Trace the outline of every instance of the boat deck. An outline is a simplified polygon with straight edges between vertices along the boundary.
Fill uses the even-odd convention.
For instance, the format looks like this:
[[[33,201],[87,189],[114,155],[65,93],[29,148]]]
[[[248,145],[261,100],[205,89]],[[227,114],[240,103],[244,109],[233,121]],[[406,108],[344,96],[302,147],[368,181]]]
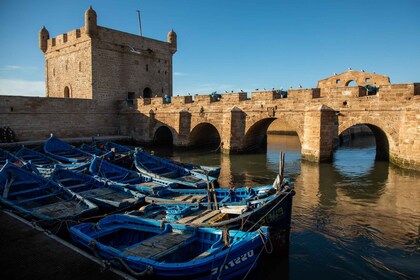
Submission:
[[[175,251],[177,249],[189,243],[185,242],[193,235],[191,234],[169,232],[149,239],[130,248],[123,252],[126,254],[144,258],[150,258],[156,260]]]
[[[94,189],[85,191],[78,193],[82,196],[87,199],[91,198],[97,200],[105,201],[122,202],[126,202],[133,203],[137,200],[130,193],[126,193],[121,191],[117,191],[107,188],[96,188],[98,189]]]

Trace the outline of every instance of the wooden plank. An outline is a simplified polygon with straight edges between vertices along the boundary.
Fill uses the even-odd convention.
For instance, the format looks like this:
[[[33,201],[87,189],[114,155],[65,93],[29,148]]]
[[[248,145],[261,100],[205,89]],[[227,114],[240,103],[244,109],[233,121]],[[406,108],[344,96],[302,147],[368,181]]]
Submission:
[[[89,184],[81,183],[82,184],[78,184],[69,186],[64,186],[69,189],[73,189],[75,188],[89,186]]]
[[[238,206],[225,206],[220,209],[221,211],[221,213],[233,214],[237,214],[239,215],[246,211],[247,207],[246,205],[240,205]]]
[[[73,178],[61,178],[56,180],[59,181],[57,182],[61,183],[76,180]]]
[[[180,201],[184,201],[190,198],[191,197],[193,196],[191,195],[181,195],[179,196],[174,196],[172,197],[174,201],[175,200]]]
[[[220,211],[218,210],[214,210],[209,213],[207,213],[207,214],[200,217],[191,222],[191,224],[199,224],[204,222],[214,217],[220,213]]]
[[[196,213],[195,215],[187,216],[183,218],[178,220],[177,223],[179,223],[184,224],[189,223],[198,218],[201,217],[201,216],[211,212],[211,210],[206,210],[201,213],[202,214]]]
[[[181,244],[192,236],[192,234],[184,234],[170,232],[150,238],[140,243],[136,246],[130,248],[124,252],[124,254],[131,255],[139,257],[146,258],[156,259],[161,257],[172,252],[174,248],[178,248]]]
[[[206,197],[205,195],[193,195],[193,196],[189,198],[184,200],[185,201],[194,203],[192,202],[199,202],[203,201]]]

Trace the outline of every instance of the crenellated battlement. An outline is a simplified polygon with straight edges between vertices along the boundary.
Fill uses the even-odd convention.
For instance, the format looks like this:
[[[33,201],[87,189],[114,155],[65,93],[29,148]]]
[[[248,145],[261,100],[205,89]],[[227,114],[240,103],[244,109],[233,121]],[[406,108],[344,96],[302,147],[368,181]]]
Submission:
[[[168,103],[163,97],[145,98],[140,98],[135,101],[137,108],[147,107],[178,108],[184,106],[188,107],[193,106],[230,106],[234,105],[243,106],[247,106],[251,104],[276,104],[287,103],[291,104],[302,103],[308,104],[321,101],[326,103],[330,102],[347,101],[353,99],[357,100],[368,96],[385,101],[390,100],[405,102],[415,95],[420,95],[420,83],[412,83],[408,84],[392,84],[380,86],[375,94],[369,94],[367,88],[362,86],[325,88],[289,89],[287,92],[279,90],[253,91],[250,99],[247,92],[225,93],[221,94],[220,100],[215,100],[211,94],[200,94],[193,95],[172,97]]]
[[[48,31],[44,26],[39,33],[39,46],[45,55],[46,89],[48,97],[95,99],[103,103],[110,105],[120,100],[141,98],[172,96],[172,57],[177,48],[177,35],[172,29],[168,34],[168,41],[161,41],[111,29],[106,27],[98,26],[96,12],[90,7],[85,11],[84,26],[56,36],[51,38]],[[152,100],[143,102],[152,104]],[[159,101],[154,100],[153,103],[160,104]]]
[[[84,26],[80,29],[76,29],[72,30],[67,33],[60,34],[55,37],[51,38],[47,40],[47,48],[45,52],[48,53],[56,51],[58,51],[62,48],[63,48],[76,45],[89,39],[89,38],[85,32]]]

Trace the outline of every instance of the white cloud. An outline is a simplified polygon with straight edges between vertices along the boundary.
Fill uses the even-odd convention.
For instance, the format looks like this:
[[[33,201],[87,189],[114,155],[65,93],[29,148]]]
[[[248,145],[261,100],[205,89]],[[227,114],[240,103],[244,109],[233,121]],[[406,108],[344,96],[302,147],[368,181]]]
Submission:
[[[0,71],[2,72],[17,71],[29,72],[39,69],[33,66],[25,65],[24,66],[18,65],[17,65],[5,65],[0,67]]]
[[[45,88],[45,81],[31,81],[27,80],[9,79],[0,79],[0,95],[26,96],[39,96],[46,97]]]
[[[17,70],[15,69],[20,69],[23,67],[16,65],[6,65],[5,69],[6,67],[6,69],[10,69]]]

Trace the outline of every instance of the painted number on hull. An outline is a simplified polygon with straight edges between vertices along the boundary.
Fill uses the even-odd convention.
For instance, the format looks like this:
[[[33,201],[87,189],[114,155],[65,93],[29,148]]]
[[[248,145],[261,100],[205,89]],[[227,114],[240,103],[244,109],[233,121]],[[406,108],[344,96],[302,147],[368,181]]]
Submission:
[[[223,266],[223,265],[219,267],[213,268],[211,271],[211,275],[213,275],[223,271],[223,270],[227,270],[242,262],[248,260],[246,259],[251,258],[254,256],[254,252],[255,251],[251,250],[250,251],[232,260]]]
[[[284,213],[283,208],[279,207],[281,208],[275,210],[275,211],[270,212],[267,217],[263,220],[263,224],[268,224],[272,222],[274,222],[278,220],[282,217],[283,213]]]

